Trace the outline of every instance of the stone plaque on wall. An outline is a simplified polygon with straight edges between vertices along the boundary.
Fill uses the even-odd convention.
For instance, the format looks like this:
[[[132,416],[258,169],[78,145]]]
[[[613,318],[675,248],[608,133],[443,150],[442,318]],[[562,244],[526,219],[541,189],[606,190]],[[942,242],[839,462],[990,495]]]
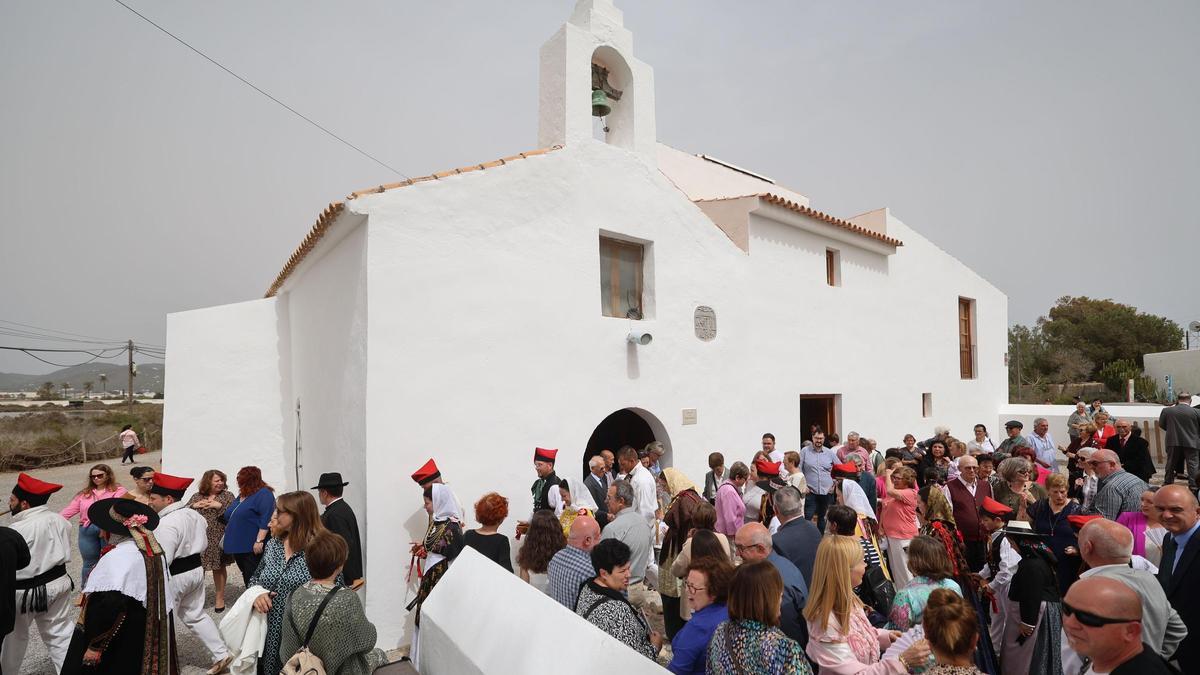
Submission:
[[[695,309],[694,316],[694,328],[696,337],[703,341],[711,341],[715,339],[717,331],[717,325],[715,312],[711,307],[705,306],[699,306]]]
[[[697,409],[682,409],[682,425],[695,425],[697,422]]]

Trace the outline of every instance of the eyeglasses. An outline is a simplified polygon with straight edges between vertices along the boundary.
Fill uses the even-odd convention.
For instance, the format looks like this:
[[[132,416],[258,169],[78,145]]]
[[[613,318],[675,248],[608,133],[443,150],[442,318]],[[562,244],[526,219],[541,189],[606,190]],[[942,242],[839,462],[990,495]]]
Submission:
[[[1139,622],[1141,619],[1128,619],[1104,617],[1093,613],[1077,609],[1064,601],[1061,606],[1063,615],[1067,617],[1074,616],[1077,621],[1083,625],[1088,627],[1097,628],[1112,624]]]
[[[735,542],[735,548],[737,552],[740,552],[757,547],[759,544],[739,544]]]
[[[694,593],[707,590],[707,587],[699,586],[694,585],[689,582],[685,582],[685,586],[688,591]]]
[[[95,479],[103,479],[107,477],[107,475],[102,473],[100,474],[91,474],[90,478]]]

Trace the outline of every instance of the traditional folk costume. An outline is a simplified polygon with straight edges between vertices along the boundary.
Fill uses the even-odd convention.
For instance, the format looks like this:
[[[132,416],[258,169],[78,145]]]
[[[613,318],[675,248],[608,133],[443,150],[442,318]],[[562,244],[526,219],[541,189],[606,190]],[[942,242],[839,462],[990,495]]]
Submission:
[[[175,502],[159,511],[160,522],[155,531],[155,536],[163,552],[170,571],[170,581],[175,599],[172,609],[177,620],[182,622],[199,637],[213,657],[214,665],[224,667],[230,654],[215,624],[204,610],[205,598],[205,579],[201,556],[207,548],[207,522],[202,515],[182,502],[182,497],[194,479],[177,477],[159,472],[155,474],[151,493],[175,498]]]
[[[788,484],[779,474],[782,466],[781,462],[772,462],[766,459],[761,458],[755,462],[755,468],[760,478],[755,484],[763,493],[757,506],[759,522],[765,525],[769,525],[774,517],[773,496],[776,490]]]
[[[533,499],[533,511],[556,508],[553,500],[561,499],[557,491],[560,480],[552,469],[549,474],[534,481],[531,487],[531,491]],[[534,461],[546,462],[552,465],[555,463],[558,450],[554,449],[535,448]]]
[[[1016,570],[1021,558],[1016,549],[1005,535],[1004,529],[990,533],[985,566],[977,573],[988,583],[991,594],[987,627],[987,634],[999,657],[1002,648],[1006,624],[1008,620],[1006,600],[1012,576]],[[981,514],[1003,519],[1010,519],[1015,511],[989,497],[984,499],[980,509]]]
[[[570,504],[566,504],[562,498],[559,490],[551,490],[550,500],[555,503],[555,513],[563,529],[564,535],[569,538],[570,529],[575,519],[580,516],[589,516],[594,517],[599,508],[582,480],[575,478],[560,478],[560,488],[566,488],[570,496]]]
[[[694,483],[680,471],[672,467],[662,469],[671,499],[664,512],[663,521],[667,527],[658,557],[660,571],[658,589],[662,598],[665,627],[668,639],[673,639],[684,623],[680,613],[681,602],[686,597],[683,580],[673,574],[669,573],[695,525],[697,509],[706,502],[700,495]]]
[[[442,484],[435,484],[430,487],[432,491],[433,511],[431,521],[421,545],[416,555],[423,560],[420,566],[421,581],[417,596],[408,606],[408,610],[416,609],[416,625],[419,626],[421,605],[448,568],[450,563],[461,551],[464,546],[462,528],[457,509],[457,503],[448,487]]]
[[[953,508],[943,492],[934,485],[928,492],[924,522],[921,533],[932,537],[942,543],[946,550],[954,580],[961,590],[961,595],[968,600],[975,611],[982,630],[974,655],[975,666],[981,671],[993,675],[999,674],[999,663],[995,648],[989,636],[991,606],[995,599],[990,590],[986,588],[980,575],[969,569],[963,539],[955,524]]]
[[[1002,674],[1007,675],[1026,675],[1033,672],[1042,675],[1062,675],[1061,658],[1061,599],[1056,576],[1057,560],[1027,522],[1013,520],[1004,528],[1005,535],[1015,543],[1021,559],[1012,578],[1006,598],[1008,619],[1005,626],[1002,648]],[[1026,638],[1020,632],[1023,627],[1032,628],[1034,632]]]
[[[411,478],[423,489],[430,485],[435,483],[445,485],[442,475],[434,460],[431,457],[424,465],[411,475]],[[463,509],[451,489],[450,496],[454,501],[457,512],[457,517],[461,523],[465,518]]]
[[[146,505],[126,498],[109,498],[94,503],[88,510],[88,518],[110,536],[110,541],[121,540],[102,554],[84,589],[85,596],[62,675],[170,675],[178,672],[170,625],[170,610],[175,602],[170,582],[166,557],[152,532],[160,522],[159,515]]]
[[[430,524],[420,545],[414,547],[414,565],[421,580],[417,595],[406,608],[409,612],[415,609],[413,645],[411,657],[416,668],[420,669],[419,648],[420,614],[421,606],[453,561],[465,546],[458,504],[449,488],[439,482],[429,486],[433,507]]]
[[[69,522],[45,505],[51,495],[64,486],[45,482],[21,472],[12,493],[19,501],[27,503],[29,507],[14,514],[11,528],[22,537],[27,548],[30,562],[15,573],[15,594],[5,599],[5,603],[16,601],[12,633],[5,637],[0,655],[0,672],[19,674],[27,648],[30,630],[35,623],[56,669],[62,670],[72,636],[72,623],[70,618],[71,596],[74,585],[66,570],[66,564],[70,561],[72,528]]]

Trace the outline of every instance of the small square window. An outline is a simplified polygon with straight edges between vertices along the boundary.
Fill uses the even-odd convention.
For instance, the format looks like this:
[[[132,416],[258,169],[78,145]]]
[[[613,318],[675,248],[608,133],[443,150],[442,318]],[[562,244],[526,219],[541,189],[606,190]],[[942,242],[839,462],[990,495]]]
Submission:
[[[841,285],[840,262],[840,252],[834,249],[826,248],[826,271],[827,285],[836,287]]]
[[[933,416],[932,393],[922,393],[922,418],[929,418]]]
[[[601,236],[599,245],[600,251],[600,277],[602,308],[602,316],[636,319],[643,319],[643,277],[644,249],[643,245]]]

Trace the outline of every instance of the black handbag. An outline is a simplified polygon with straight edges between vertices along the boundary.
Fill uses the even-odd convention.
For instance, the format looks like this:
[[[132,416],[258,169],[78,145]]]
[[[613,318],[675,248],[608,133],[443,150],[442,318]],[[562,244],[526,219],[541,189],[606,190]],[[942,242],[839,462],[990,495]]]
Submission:
[[[889,616],[894,600],[896,591],[892,581],[887,578],[881,566],[875,565],[867,568],[862,584],[862,588],[865,596],[864,601],[871,605],[877,612],[884,616]]]

